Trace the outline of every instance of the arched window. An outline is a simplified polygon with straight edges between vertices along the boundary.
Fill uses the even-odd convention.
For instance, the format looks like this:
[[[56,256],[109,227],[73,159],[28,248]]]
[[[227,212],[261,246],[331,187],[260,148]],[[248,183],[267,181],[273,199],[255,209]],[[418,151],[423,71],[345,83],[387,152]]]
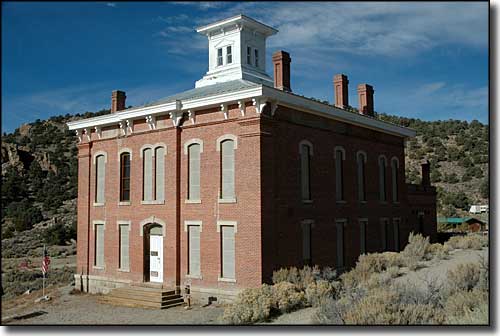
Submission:
[[[220,198],[224,200],[235,200],[235,154],[234,150],[235,148],[235,144],[234,140],[226,139],[221,142],[220,145],[221,156],[220,157],[221,163],[220,168],[221,166],[220,177],[221,175],[220,194]]]
[[[188,157],[188,194],[187,196],[188,200],[200,200],[200,161],[201,145],[198,143],[193,143],[187,147]]]
[[[360,150],[357,154],[357,174],[358,196],[358,200],[361,201],[366,201],[366,184],[365,173],[366,157],[366,153],[361,151]]]
[[[105,173],[106,157],[104,154],[100,154],[95,157],[95,203],[103,204],[105,201]]]
[[[143,164],[143,201],[153,201],[153,148],[146,148],[142,150]]]
[[[394,156],[391,160],[392,176],[392,192],[393,202],[397,202],[399,201],[398,188],[398,178],[399,160],[395,157]]]
[[[165,160],[164,158],[166,150],[164,145],[155,147],[152,145],[144,145],[141,149],[141,155],[143,159],[143,200],[145,203],[152,202],[164,201],[164,164]]]
[[[300,165],[301,187],[301,197],[303,201],[309,201],[312,199],[311,192],[311,184],[310,186],[311,178],[310,171],[311,161],[311,157],[313,153],[313,145],[308,141],[304,140],[299,143],[300,163],[302,164]]]
[[[165,166],[165,154],[166,150],[164,146],[160,146],[155,148],[155,188],[154,193],[156,201],[164,201],[165,197],[164,196],[164,188],[165,182],[164,184]]]
[[[386,186],[386,171],[387,161],[386,157],[382,155],[383,156],[379,156],[378,162],[379,168],[379,200],[383,202],[387,201]]]
[[[336,201],[344,201],[344,166],[343,162],[345,159],[345,151],[343,147],[337,146],[335,149],[335,156],[334,154],[335,162],[335,166],[336,188]]]
[[[131,160],[129,152],[124,152],[120,154],[120,201],[130,201],[130,162]]]

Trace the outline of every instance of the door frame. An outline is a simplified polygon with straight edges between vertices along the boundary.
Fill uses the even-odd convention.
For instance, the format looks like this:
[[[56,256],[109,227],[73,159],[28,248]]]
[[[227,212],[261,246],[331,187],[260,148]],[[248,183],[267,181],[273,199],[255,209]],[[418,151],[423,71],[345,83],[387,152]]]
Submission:
[[[143,282],[151,282],[150,279],[150,235],[151,229],[159,227],[161,229],[163,240],[162,244],[162,248],[164,251],[165,237],[163,227],[161,224],[155,223],[149,223],[143,226]],[[164,252],[162,255],[162,269],[164,266]],[[164,281],[165,275],[163,271],[163,279]]]

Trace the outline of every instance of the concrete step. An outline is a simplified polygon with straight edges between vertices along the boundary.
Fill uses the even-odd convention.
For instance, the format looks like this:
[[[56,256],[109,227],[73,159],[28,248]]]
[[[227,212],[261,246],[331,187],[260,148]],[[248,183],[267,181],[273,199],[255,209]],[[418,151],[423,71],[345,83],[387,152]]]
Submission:
[[[176,294],[172,295],[159,296],[145,296],[140,293],[115,292],[111,291],[107,296],[111,298],[119,298],[135,300],[141,300],[155,302],[167,302],[170,300],[179,299],[177,298],[182,298],[181,295]]]
[[[155,302],[140,300],[111,297],[105,297],[101,297],[99,301],[102,303],[130,307],[136,307],[158,309],[165,309],[176,306],[184,305],[184,300],[181,298],[170,300],[166,302]]]
[[[183,298],[175,290],[164,288],[155,288],[132,285],[113,289],[107,294],[103,296],[99,299],[99,302],[109,304],[131,307],[138,307],[158,309],[164,309],[184,304]]]
[[[121,288],[117,288],[110,291],[110,293],[114,293],[135,294],[139,294],[144,296],[153,297],[163,296],[176,295],[176,294],[175,290],[169,290],[149,291],[139,290],[132,288],[128,288],[125,287]]]

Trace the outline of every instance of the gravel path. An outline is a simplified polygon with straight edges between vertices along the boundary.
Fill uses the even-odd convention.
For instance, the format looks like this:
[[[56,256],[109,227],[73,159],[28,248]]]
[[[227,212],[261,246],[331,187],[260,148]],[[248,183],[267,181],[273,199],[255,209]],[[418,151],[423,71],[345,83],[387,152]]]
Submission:
[[[140,324],[219,324],[218,320],[225,308],[216,306],[201,307],[195,305],[192,310],[187,310],[183,307],[175,307],[164,310],[133,308],[109,305],[97,302],[98,296],[85,294],[77,295],[70,295],[71,286],[66,286],[58,289],[51,293],[52,301],[29,305],[24,309],[9,308],[2,312],[2,324],[78,324],[87,325],[110,324],[125,324],[129,325]],[[34,292],[33,300],[40,295]],[[8,318],[13,316],[22,317],[17,319]]]
[[[404,282],[411,283],[418,286],[425,286],[427,281],[435,281],[437,286],[447,279],[446,278],[447,272],[452,269],[463,263],[475,263],[480,262],[484,257],[484,260],[488,260],[488,248],[484,248],[481,250],[472,250],[468,249],[464,250],[460,249],[454,250],[450,252],[449,259],[434,261],[429,261],[424,263],[425,267],[407,273],[400,277],[394,280],[399,283]]]

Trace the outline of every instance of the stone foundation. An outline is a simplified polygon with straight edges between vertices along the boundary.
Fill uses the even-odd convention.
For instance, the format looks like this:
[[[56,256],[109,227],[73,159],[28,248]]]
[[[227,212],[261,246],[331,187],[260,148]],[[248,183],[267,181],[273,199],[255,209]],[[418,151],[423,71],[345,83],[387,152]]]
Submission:
[[[110,290],[116,288],[127,286],[131,284],[131,281],[123,280],[113,279],[106,277],[91,275],[87,276],[87,275],[74,274],[75,282],[75,288],[84,292],[88,292],[94,294],[98,293],[105,294],[109,293]]]

